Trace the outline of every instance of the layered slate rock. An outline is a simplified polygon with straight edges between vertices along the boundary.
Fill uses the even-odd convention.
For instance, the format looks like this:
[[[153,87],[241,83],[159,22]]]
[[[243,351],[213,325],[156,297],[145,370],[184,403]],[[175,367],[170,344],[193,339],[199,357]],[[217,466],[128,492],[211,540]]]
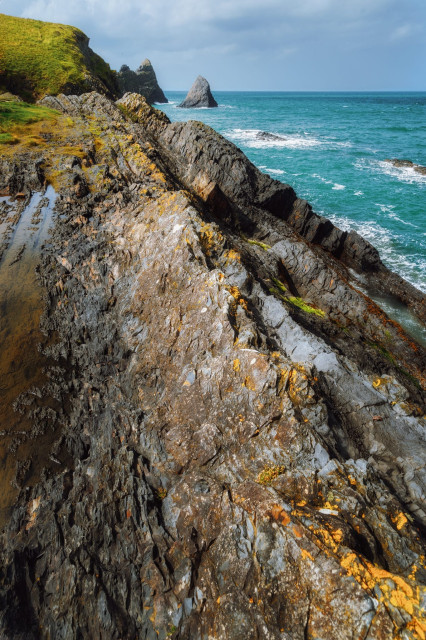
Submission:
[[[297,211],[307,211],[291,187],[277,183],[258,171],[236,147],[201,123],[171,123],[138,95],[125,95],[119,106],[96,94],[45,100],[75,122],[66,146],[53,130],[48,155],[33,148],[1,160],[0,187],[12,193],[41,188],[53,178],[58,192],[56,224],[39,269],[47,296],[43,330],[57,336],[49,355],[56,360],[57,393],[66,392],[62,432],[52,447],[59,466],[37,478],[27,477],[0,546],[0,635],[9,638],[111,638],[257,640],[422,638],[424,623],[424,463],[421,380],[425,354],[356,287],[355,266],[362,263],[362,249],[349,270],[344,241],[321,245],[334,231],[310,241],[296,229]],[[18,405],[37,419],[37,393],[33,392]],[[373,260],[372,249],[365,245],[367,265]]]
[[[118,81],[122,94],[129,92],[137,93],[145,97],[149,104],[158,103],[168,103],[168,100],[164,94],[158,83],[154,69],[150,60],[145,59],[141,64],[136,71],[132,71],[127,65],[123,65],[118,73]]]
[[[198,76],[194,82],[185,99],[178,106],[182,108],[207,108],[219,107],[211,92],[209,83],[204,77]]]

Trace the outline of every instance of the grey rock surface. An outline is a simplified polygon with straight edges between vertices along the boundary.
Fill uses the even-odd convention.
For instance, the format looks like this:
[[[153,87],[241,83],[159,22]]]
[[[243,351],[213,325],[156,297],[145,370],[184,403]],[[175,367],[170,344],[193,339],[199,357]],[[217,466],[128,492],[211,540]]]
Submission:
[[[198,76],[194,82],[186,97],[178,106],[181,108],[208,108],[219,107],[211,92],[209,83],[204,77]]]
[[[0,190],[40,189],[54,174],[58,193],[56,224],[39,268],[47,299],[42,328],[57,337],[49,355],[62,366],[57,383],[66,394],[64,420],[53,449],[61,467],[23,479],[21,493],[3,535],[0,554],[0,637],[28,640],[35,638],[227,640],[381,639],[422,637],[426,574],[424,566],[424,426],[422,417],[424,354],[358,287],[350,269],[372,264],[371,281],[383,270],[372,246],[354,237],[347,246],[337,230],[298,199],[293,189],[259,172],[236,147],[202,123],[171,123],[138,95],[126,94],[117,105],[94,93],[78,97],[49,98],[43,102],[74,118],[73,135],[65,149],[82,149],[76,160],[52,137],[49,160],[33,149],[12,160],[0,159]],[[31,412],[36,396],[30,393],[19,405]],[[309,219],[325,230],[311,239]]]
[[[141,64],[136,71],[132,71],[127,65],[122,65],[117,75],[119,85],[122,95],[128,92],[133,92],[144,96],[149,104],[158,103],[167,103],[168,101],[158,83],[154,69],[150,60],[145,59]]]

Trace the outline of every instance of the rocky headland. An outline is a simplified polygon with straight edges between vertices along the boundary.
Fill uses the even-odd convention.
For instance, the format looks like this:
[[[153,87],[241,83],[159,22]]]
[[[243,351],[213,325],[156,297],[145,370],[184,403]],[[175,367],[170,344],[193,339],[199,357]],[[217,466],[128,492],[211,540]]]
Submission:
[[[187,95],[183,101],[178,106],[181,108],[210,108],[219,107],[211,92],[210,86],[207,80],[203,76],[198,76],[194,82]]]
[[[424,296],[384,266],[376,250],[356,233],[342,232],[299,199],[292,188],[261,173],[238,148],[201,122],[172,123],[137,94],[127,94],[116,103],[96,93],[44,98],[44,109],[54,109],[56,120],[39,125],[37,147],[24,140],[0,148],[0,187],[6,215],[17,221],[35,194],[54,188],[53,228],[39,255],[38,276],[45,300],[41,321],[44,383],[22,392],[15,404],[30,428],[2,425],[2,442],[15,442],[5,455],[17,461],[15,498],[2,536],[0,574],[0,637],[19,639],[48,638],[277,640],[425,638],[425,502],[424,391],[425,352],[359,288],[390,291],[422,320],[425,312]]]
[[[121,93],[122,94],[129,92],[137,93],[145,97],[149,104],[158,103],[167,103],[168,101],[158,83],[154,69],[150,60],[145,59],[136,71],[132,71],[127,65],[123,65],[118,73],[118,81]]]
[[[14,17],[0,13],[0,93],[6,91],[17,95],[26,100],[31,102],[46,95],[61,93],[82,93],[93,90],[113,98],[120,95],[116,74],[105,61],[89,47],[89,38],[80,30],[72,26]]]

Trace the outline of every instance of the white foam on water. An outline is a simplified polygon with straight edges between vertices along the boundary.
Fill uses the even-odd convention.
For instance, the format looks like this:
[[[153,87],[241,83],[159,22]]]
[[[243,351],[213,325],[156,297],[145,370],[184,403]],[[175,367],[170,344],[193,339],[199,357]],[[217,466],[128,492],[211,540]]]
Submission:
[[[331,180],[329,180],[316,173],[312,174],[312,178],[313,177],[328,185],[333,185],[331,190],[343,190],[347,187],[344,185],[342,185],[338,183],[335,183]]]
[[[315,173],[311,176],[319,180],[325,184],[334,184],[333,181],[327,179],[318,174]]]
[[[253,129],[234,129],[226,133],[227,137],[237,141],[241,142],[246,146],[252,148],[264,149],[271,148],[282,148],[299,149],[317,147],[322,145],[321,141],[314,137],[295,134],[291,135],[281,136],[278,134],[272,134],[278,138],[269,139],[259,138],[258,134],[263,132],[261,130]]]
[[[360,196],[364,195],[364,192],[362,191],[355,191],[354,194],[356,196]]]
[[[426,176],[418,172],[412,167],[397,167],[388,162],[379,160],[369,160],[364,158],[357,160],[354,164],[354,168],[362,170],[369,170],[375,173],[387,175],[401,182],[412,184],[426,185]]]
[[[284,170],[276,169],[272,169],[265,167],[265,171],[270,174],[278,175],[282,175],[286,173],[285,172]]]
[[[395,244],[402,242],[402,237],[395,233],[383,227],[374,220],[359,222],[350,219],[345,216],[322,214],[327,216],[338,228],[347,231],[354,230],[376,247],[379,252],[382,259],[389,268],[399,274],[418,289],[426,293],[426,259],[424,253],[419,250],[419,253],[405,256],[395,251]]]
[[[392,212],[395,208],[395,205],[388,205],[377,203],[374,204],[378,207],[379,207],[379,210],[383,213],[388,213]]]

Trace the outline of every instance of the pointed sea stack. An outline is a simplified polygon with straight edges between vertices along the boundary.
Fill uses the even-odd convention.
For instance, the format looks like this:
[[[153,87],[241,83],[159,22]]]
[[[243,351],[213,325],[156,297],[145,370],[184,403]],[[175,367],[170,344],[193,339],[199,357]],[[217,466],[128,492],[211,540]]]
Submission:
[[[150,60],[145,59],[136,71],[132,71],[126,64],[122,66],[118,74],[118,78],[121,91],[123,95],[128,92],[137,93],[145,97],[148,103],[167,103],[168,101],[162,90],[159,86],[154,69]]]
[[[186,108],[219,107],[211,92],[209,83],[204,77],[198,76],[188,93],[184,101],[178,106],[182,108]]]

